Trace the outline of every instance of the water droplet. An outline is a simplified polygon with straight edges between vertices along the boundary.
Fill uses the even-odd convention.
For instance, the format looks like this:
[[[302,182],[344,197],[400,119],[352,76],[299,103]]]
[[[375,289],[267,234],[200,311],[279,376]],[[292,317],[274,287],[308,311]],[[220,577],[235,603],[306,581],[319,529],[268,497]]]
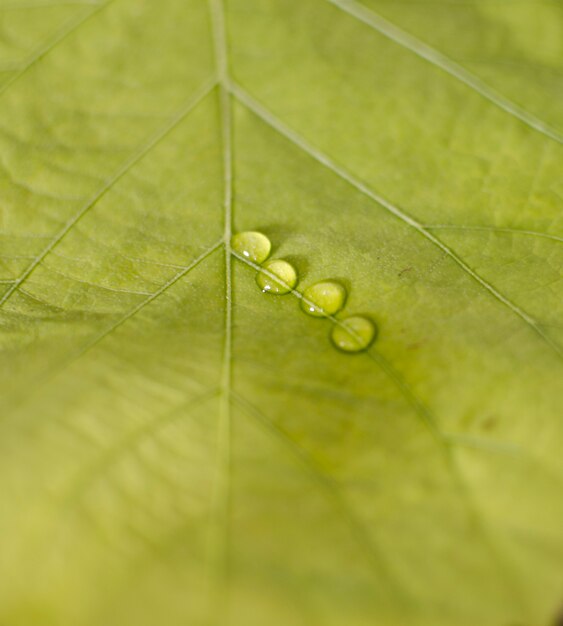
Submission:
[[[345,319],[340,323],[334,326],[332,332],[331,337],[333,342],[336,347],[343,351],[352,353],[362,351],[368,348],[375,339],[377,330],[375,324],[367,318],[360,316],[352,316]]]
[[[271,243],[268,237],[262,233],[254,231],[248,231],[235,234],[232,238],[231,243],[232,249],[237,253],[255,263],[261,264],[269,257],[271,250]]]
[[[321,281],[307,288],[303,293],[304,298],[301,302],[301,306],[304,311],[312,316],[323,317],[334,315],[343,308],[346,298],[346,289],[340,284],[333,281]]]
[[[294,288],[297,282],[297,273],[295,269],[289,262],[279,259],[274,259],[267,262],[256,276],[256,282],[263,292],[279,295],[287,294]]]

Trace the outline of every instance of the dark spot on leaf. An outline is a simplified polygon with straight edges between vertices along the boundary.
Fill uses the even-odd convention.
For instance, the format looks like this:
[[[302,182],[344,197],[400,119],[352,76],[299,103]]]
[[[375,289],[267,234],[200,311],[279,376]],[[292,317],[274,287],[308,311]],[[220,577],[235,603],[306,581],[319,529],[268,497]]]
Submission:
[[[492,430],[496,427],[498,422],[498,418],[495,416],[489,416],[484,419],[484,420],[482,424],[482,428],[487,431],[491,431]]]

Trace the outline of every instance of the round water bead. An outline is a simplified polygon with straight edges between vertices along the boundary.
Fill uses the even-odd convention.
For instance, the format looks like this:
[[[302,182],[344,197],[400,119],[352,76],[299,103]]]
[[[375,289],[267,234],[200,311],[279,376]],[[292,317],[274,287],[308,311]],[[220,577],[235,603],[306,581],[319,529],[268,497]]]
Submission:
[[[312,316],[321,317],[331,316],[335,314],[343,308],[347,296],[346,289],[340,284],[333,281],[322,281],[309,286],[303,293],[304,299],[301,300],[301,306],[304,311]]]
[[[279,259],[273,259],[264,264],[262,268],[258,273],[256,277],[256,282],[263,292],[279,295],[287,294],[294,288],[297,282],[297,273],[294,267],[289,262]]]
[[[345,352],[353,353],[365,350],[372,344],[375,339],[377,330],[375,324],[367,318],[360,316],[351,316],[334,325],[331,336],[333,344],[339,349]]]
[[[235,234],[231,240],[231,246],[234,251],[240,255],[257,264],[261,264],[269,257],[271,250],[271,243],[269,238],[262,233],[254,231],[247,231]]]

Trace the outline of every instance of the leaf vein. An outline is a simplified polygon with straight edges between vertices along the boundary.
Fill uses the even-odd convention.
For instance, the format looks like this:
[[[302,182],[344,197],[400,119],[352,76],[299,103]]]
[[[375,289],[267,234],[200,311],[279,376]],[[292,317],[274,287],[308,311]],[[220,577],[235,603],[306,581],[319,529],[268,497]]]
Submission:
[[[219,407],[219,419],[217,431],[217,479],[213,495],[211,537],[208,567],[209,601],[210,622],[221,622],[221,595],[226,584],[229,565],[229,552],[230,536],[229,521],[232,497],[231,473],[232,457],[232,419],[230,401],[232,370],[232,282],[231,249],[233,198],[233,158],[231,96],[229,89],[229,66],[227,39],[223,0],[210,0],[209,5],[212,27],[216,68],[219,86],[220,124],[223,155],[224,194],[223,205],[225,260],[225,332],[223,349]]]
[[[215,85],[215,81],[207,81],[188,101],[172,118],[172,119],[122,165],[120,169],[94,194],[64,226],[43,250],[39,253],[13,286],[8,290],[0,300],[1,308],[13,294],[29,277],[47,256],[62,242],[65,237],[96,204],[144,157],[158,144],[170,134],[202,100],[211,92]]]
[[[21,65],[19,70],[0,88],[0,96],[7,91],[10,87],[33,67],[38,62],[55,48],[58,44],[62,42],[74,32],[93,17],[111,4],[114,0],[108,0],[103,3],[90,3],[82,2],[77,4],[88,6],[94,6],[94,9],[89,10],[76,16],[67,23],[49,39],[32,53],[27,62]]]
[[[118,328],[167,291],[175,284],[204,261],[216,250],[222,246],[222,240],[220,240],[208,248],[191,263],[176,274],[155,292],[134,307],[101,334],[94,338],[76,353],[72,357],[70,362],[74,362],[99,343]],[[69,364],[68,360],[65,364]]]
[[[498,227],[485,225],[467,226],[451,224],[428,224],[423,227],[428,230],[442,230],[465,231],[482,231],[503,234],[511,234],[535,237],[544,238],[563,243],[563,237],[542,232],[530,230],[506,227]]]
[[[31,391],[27,388],[24,398],[26,400],[48,382],[55,376],[79,359],[101,342],[109,335],[133,317],[148,305],[159,297],[211,255],[216,250],[223,245],[223,240],[221,239],[200,254],[194,261],[177,273],[159,289],[126,313],[108,328],[88,342],[61,362],[50,368],[46,376],[34,381]],[[63,310],[48,303],[39,300],[31,294],[24,293],[29,297],[40,302],[51,309],[62,312]],[[7,417],[7,413],[0,417],[0,421]]]
[[[432,47],[416,37],[400,28],[383,17],[355,0],[326,0],[347,14],[370,27],[397,44],[408,50],[437,67],[464,84],[498,107],[519,120],[529,127],[559,143],[563,143],[563,134],[493,88],[440,51]]]

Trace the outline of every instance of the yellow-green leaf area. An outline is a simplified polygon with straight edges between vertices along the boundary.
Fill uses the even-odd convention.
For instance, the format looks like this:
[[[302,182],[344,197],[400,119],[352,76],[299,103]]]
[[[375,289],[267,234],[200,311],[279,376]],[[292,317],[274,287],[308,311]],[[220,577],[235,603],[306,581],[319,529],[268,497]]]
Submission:
[[[563,12],[557,2],[517,1],[255,0],[0,0],[0,624],[19,626],[553,626],[563,603],[563,275]],[[315,319],[301,309],[305,288],[330,279],[347,290],[347,300],[334,319]],[[353,355],[337,348],[331,337],[358,316],[377,323],[378,337]],[[288,262],[295,273],[283,298],[264,294],[255,277],[272,260]],[[267,256],[263,245],[239,247],[236,233],[263,233],[272,244]]]

